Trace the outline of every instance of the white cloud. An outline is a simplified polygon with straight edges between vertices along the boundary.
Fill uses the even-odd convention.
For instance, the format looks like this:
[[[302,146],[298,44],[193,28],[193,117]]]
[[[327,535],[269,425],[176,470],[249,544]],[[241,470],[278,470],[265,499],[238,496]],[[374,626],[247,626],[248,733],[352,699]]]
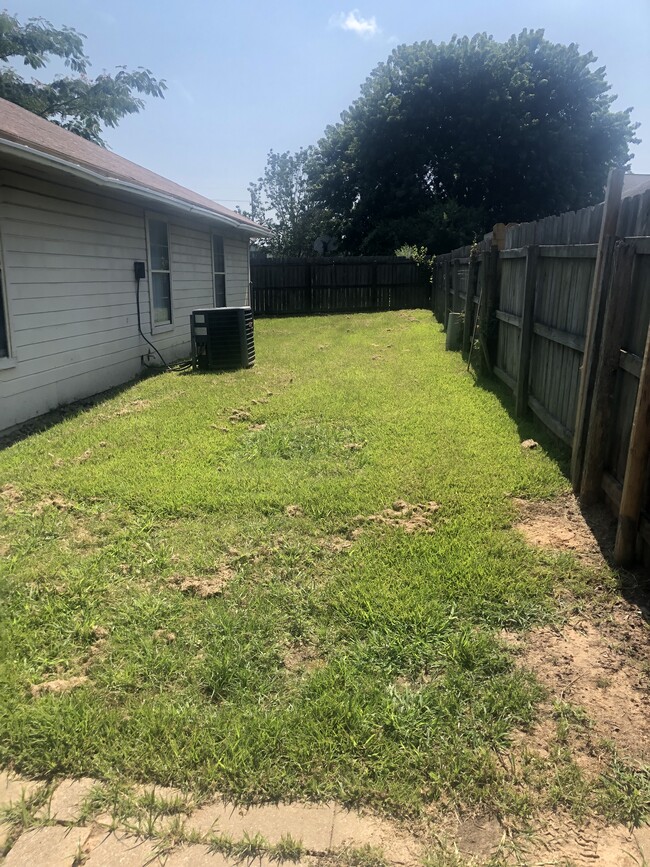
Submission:
[[[337,15],[332,16],[330,20],[330,26],[337,27],[343,30],[352,32],[364,39],[369,39],[379,34],[381,30],[378,25],[375,16],[364,18],[357,9],[347,12],[342,12]]]

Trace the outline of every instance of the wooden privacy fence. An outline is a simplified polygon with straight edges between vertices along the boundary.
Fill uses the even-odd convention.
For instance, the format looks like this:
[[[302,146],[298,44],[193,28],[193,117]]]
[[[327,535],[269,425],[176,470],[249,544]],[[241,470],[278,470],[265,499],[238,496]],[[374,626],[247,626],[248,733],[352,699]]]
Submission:
[[[255,316],[288,316],[424,308],[431,306],[431,291],[430,274],[411,260],[395,257],[335,257],[337,258],[287,259],[251,262],[252,305]]]
[[[479,343],[472,351],[513,392],[517,416],[529,410],[572,450],[572,484],[585,505],[604,493],[619,517],[615,556],[619,563],[629,563],[638,555],[650,562],[650,222],[650,190],[638,196],[622,198],[623,172],[611,173],[605,204],[540,221],[507,227],[500,224],[478,246],[460,248],[437,258],[434,269],[432,306],[436,317],[446,325],[450,311],[463,314],[462,350],[469,353],[475,327]]]

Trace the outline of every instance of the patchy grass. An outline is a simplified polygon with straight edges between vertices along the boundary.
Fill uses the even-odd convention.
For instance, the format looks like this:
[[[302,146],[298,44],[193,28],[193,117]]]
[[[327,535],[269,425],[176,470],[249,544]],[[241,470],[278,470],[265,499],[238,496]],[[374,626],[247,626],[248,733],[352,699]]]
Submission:
[[[203,375],[164,374],[146,381],[0,453],[0,542],[4,555],[0,569],[0,763],[29,774],[119,777],[208,791],[247,801],[301,797],[366,803],[401,814],[416,813],[432,801],[528,814],[544,788],[527,790],[502,761],[512,731],[530,725],[543,692],[531,675],[517,668],[498,631],[520,630],[553,616],[555,590],[575,580],[576,562],[533,550],[512,529],[512,497],[548,498],[567,488],[559,465],[545,450],[522,451],[516,425],[493,393],[477,388],[456,355],[447,353],[429,314],[411,312],[257,323],[258,364],[250,371]],[[609,812],[636,816],[644,803],[632,774],[615,766],[600,791]],[[424,533],[365,520],[398,502],[438,505]],[[571,767],[552,790],[557,803],[586,796]]]

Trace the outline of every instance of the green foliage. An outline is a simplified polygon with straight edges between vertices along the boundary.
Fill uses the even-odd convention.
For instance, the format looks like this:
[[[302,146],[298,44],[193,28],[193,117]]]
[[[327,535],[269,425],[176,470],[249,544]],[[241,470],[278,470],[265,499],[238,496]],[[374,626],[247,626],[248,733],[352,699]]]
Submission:
[[[431,268],[435,261],[435,256],[430,256],[425,245],[419,247],[416,245],[404,244],[395,251],[395,256],[398,256],[411,259],[415,261],[420,265],[424,267]]]
[[[603,774],[601,780],[603,791],[599,792],[602,810],[610,820],[623,822],[633,827],[641,825],[647,818],[650,813],[650,770],[647,766],[633,767],[628,766],[614,753],[609,766]]]
[[[377,66],[361,88],[361,95],[333,126],[327,128],[310,165],[315,200],[335,214],[347,251],[373,253],[388,252],[406,241],[440,252],[469,242],[496,222],[531,220],[601,201],[609,167],[629,162],[629,145],[636,141],[629,111],[613,112],[604,68],[592,69],[596,59],[591,53],[581,54],[576,45],[555,44],[544,38],[544,31],[525,31],[502,44],[485,34],[453,39],[448,43],[423,42],[396,47],[387,61]]]
[[[116,127],[120,120],[127,115],[139,112],[144,106],[144,102],[136,93],[161,98],[166,87],[165,82],[154,78],[148,69],[140,68],[130,71],[120,66],[114,75],[105,72],[93,79],[88,77],[89,58],[84,54],[84,36],[73,29],[65,26],[58,30],[43,18],[32,18],[22,25],[17,18],[5,11],[0,13],[0,59],[5,64],[0,70],[0,96],[93,142],[103,145],[102,126]],[[35,70],[45,67],[50,57],[60,57],[75,76],[60,76],[48,83],[23,78],[11,64],[22,58],[24,64]]]
[[[248,187],[251,199],[251,209],[247,216],[272,230],[274,234],[272,238],[259,242],[259,247],[274,255],[283,256],[314,256],[314,241],[327,231],[327,220],[324,211],[313,207],[307,168],[313,158],[314,147],[300,148],[294,155],[289,152],[279,153],[270,150],[263,175]]]

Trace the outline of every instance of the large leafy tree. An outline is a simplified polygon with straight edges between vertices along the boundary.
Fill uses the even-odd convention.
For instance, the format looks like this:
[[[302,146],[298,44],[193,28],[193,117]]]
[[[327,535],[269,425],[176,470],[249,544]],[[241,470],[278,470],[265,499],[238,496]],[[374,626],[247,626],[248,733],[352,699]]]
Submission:
[[[156,80],[148,69],[140,68],[130,71],[120,66],[114,75],[105,72],[93,79],[87,76],[89,60],[84,53],[84,36],[71,28],[65,27],[58,29],[42,18],[29,19],[24,25],[6,11],[0,13],[0,89],[0,96],[87,139],[101,145],[105,144],[102,137],[103,126],[115,127],[124,116],[139,112],[145,105],[140,95],[162,97],[166,86],[164,81]],[[33,78],[27,80],[17,72],[16,65],[21,62],[36,71],[45,67],[51,58],[61,58],[72,74],[59,76],[46,83]]]
[[[315,201],[335,212],[346,248],[355,252],[388,252],[403,243],[425,244],[433,251],[469,241],[497,221],[523,221],[586,206],[601,200],[609,167],[628,164],[636,124],[631,123],[630,110],[614,112],[604,67],[594,69],[595,56],[581,53],[576,45],[554,44],[544,38],[544,31],[525,31],[502,44],[485,34],[453,39],[448,43],[424,42],[397,47],[386,62],[378,65],[361,88],[361,94],[336,125],[328,127],[313,158],[311,176]]]
[[[263,175],[248,186],[251,202],[249,217],[273,230],[272,238],[260,242],[259,246],[274,255],[293,256],[305,256],[314,255],[314,242],[328,231],[329,223],[326,209],[314,207],[311,187],[308,177],[310,164],[314,156],[314,147],[301,148],[295,153],[269,151]]]

